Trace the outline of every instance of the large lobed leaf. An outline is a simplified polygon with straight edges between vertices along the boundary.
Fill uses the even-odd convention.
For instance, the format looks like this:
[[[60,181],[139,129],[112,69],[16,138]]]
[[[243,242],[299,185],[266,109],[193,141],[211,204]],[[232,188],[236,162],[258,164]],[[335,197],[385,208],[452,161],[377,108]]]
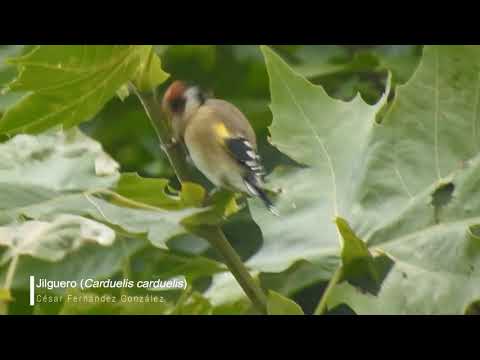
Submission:
[[[120,179],[119,186],[120,192],[128,190],[128,184],[133,181],[138,186],[135,195],[143,200],[147,193],[150,198],[156,199],[156,205],[160,205],[163,200],[164,208],[151,206],[123,197],[108,189],[115,188],[120,177],[116,162],[103,152],[100,145],[76,129],[65,132],[52,132],[36,136],[28,135],[19,135],[1,146],[2,168],[0,172],[0,186],[3,190],[0,196],[0,223],[7,224],[18,219],[21,215],[36,219],[49,219],[58,214],[71,214],[91,217],[99,221],[117,226],[130,233],[147,233],[150,240],[158,246],[165,246],[164,242],[170,237],[185,232],[181,224],[182,219],[200,212],[193,207],[191,202],[187,203],[184,199],[197,191],[197,187],[192,185],[183,191],[180,196],[175,195],[167,196],[163,190],[168,184],[162,180],[146,180],[127,174]],[[151,191],[151,181],[159,185],[158,192]],[[167,211],[174,207],[177,211]]]
[[[30,92],[23,99],[8,109],[0,121],[0,132],[11,134],[22,132],[37,133],[56,125],[61,124],[68,128],[90,119],[110,100],[125,83],[132,80],[141,91],[150,90],[165,80],[169,76],[160,68],[160,61],[151,46],[117,45],[108,46],[102,45],[72,45],[58,46],[44,45],[23,56],[9,60],[19,67],[19,76],[8,86],[11,91]]]
[[[331,99],[320,86],[315,86],[289,69],[288,65],[269,49],[263,48],[271,81],[272,111],[274,115],[274,120],[270,129],[273,144],[296,161],[306,167],[302,168],[280,167],[267,180],[281,189],[276,205],[281,215],[277,218],[265,212],[258,201],[252,199],[251,206],[252,216],[261,227],[264,239],[263,248],[249,260],[248,265],[262,271],[278,272],[284,270],[300,258],[315,261],[329,257],[338,252],[339,244],[338,234],[334,221],[336,217],[341,216],[348,219],[351,211],[357,167],[361,159],[361,150],[365,147],[369,131],[374,123],[376,113],[385,102],[385,97],[375,106],[368,105],[358,96],[350,103]]]
[[[358,97],[346,104],[329,98],[321,88],[313,85],[295,73],[270,49],[263,48],[271,83],[273,122],[271,129],[273,143],[286,154],[308,167],[301,169],[276,169],[270,180],[283,189],[276,204],[283,216],[278,218],[268,216],[257,201],[251,201],[253,217],[262,228],[265,245],[248,263],[252,268],[280,272],[300,257],[317,263],[329,253],[338,251],[338,233],[332,218],[341,216],[368,245],[385,253],[394,263],[386,276],[377,295],[369,294],[347,283],[340,283],[329,300],[330,307],[345,302],[358,313],[462,313],[471,302],[480,296],[480,243],[476,225],[480,223],[480,200],[475,196],[480,168],[478,112],[480,48],[467,46],[441,47],[425,47],[421,64],[411,80],[399,88],[393,104],[385,119],[379,126],[374,120],[384,104],[385,96],[377,105],[369,106]]]
[[[476,195],[480,170],[478,110],[480,75],[480,48],[473,46],[431,46],[425,48],[421,64],[412,79],[404,86],[399,87],[397,95],[382,125],[373,129],[364,156],[356,194],[356,212],[359,216],[351,219],[357,232],[365,239],[370,247],[382,248],[394,261],[394,267],[383,282],[378,297],[363,293],[346,284],[339,285],[330,300],[331,306],[346,301],[357,313],[464,313],[471,302],[480,297],[480,239],[477,229],[480,222],[480,201]]]
[[[29,49],[32,46],[18,45],[0,45],[0,117],[2,117],[5,110],[15,102],[19,100],[23,93],[17,92],[15,93],[7,91],[8,83],[12,81],[15,77],[16,73],[15,68],[13,65],[6,63],[5,59],[8,57],[17,56],[22,53]]]
[[[58,266],[59,272],[48,272],[55,277],[62,277],[62,269],[69,268],[68,273],[74,277],[83,272],[91,274],[90,264],[95,262],[96,255],[104,257],[111,270],[96,266],[104,274],[110,274],[120,268],[118,257],[127,256],[145,246],[143,235],[157,247],[167,248],[166,241],[175,236],[186,232],[182,223],[184,219],[205,211],[199,208],[199,196],[203,196],[203,188],[190,183],[179,192],[166,193],[167,182],[160,179],[143,179],[133,174],[120,175],[117,163],[104,152],[100,144],[84,135],[77,128],[66,131],[52,131],[38,135],[18,135],[0,146],[0,230],[4,264],[15,256],[26,255],[38,259],[58,262],[62,261],[62,265]],[[94,253],[81,250],[91,241],[112,247],[110,257],[101,248]],[[137,240],[118,245],[112,243],[114,230],[121,235],[136,235]],[[62,260],[71,253],[89,255],[89,261],[76,262],[72,257],[68,260],[76,269],[72,272],[68,264]],[[25,285],[24,279],[15,283]]]
[[[24,135],[18,135],[0,146],[0,189],[0,224],[7,224],[15,220],[20,213],[20,209],[34,205],[48,204],[55,206],[55,201],[62,200],[66,194],[72,196],[77,193],[81,193],[90,189],[109,188],[116,184],[119,176],[117,163],[102,151],[101,145],[84,135],[75,128],[68,132],[52,132],[38,136]]]
[[[3,265],[13,257],[24,255],[29,255],[43,260],[55,262],[61,260],[69,253],[78,250],[85,242],[93,242],[105,246],[112,245],[115,238],[115,234],[113,230],[106,226],[95,221],[78,216],[70,215],[60,215],[50,222],[33,220],[18,224],[0,227],[0,245],[8,247],[8,251],[4,254],[0,260],[0,265]]]

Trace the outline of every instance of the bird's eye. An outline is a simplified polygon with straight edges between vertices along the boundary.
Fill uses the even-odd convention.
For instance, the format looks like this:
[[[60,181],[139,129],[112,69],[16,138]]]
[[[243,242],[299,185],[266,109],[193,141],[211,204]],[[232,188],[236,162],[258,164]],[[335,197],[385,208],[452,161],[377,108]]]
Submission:
[[[170,102],[170,107],[173,112],[182,112],[185,106],[185,99],[181,97],[174,99]]]

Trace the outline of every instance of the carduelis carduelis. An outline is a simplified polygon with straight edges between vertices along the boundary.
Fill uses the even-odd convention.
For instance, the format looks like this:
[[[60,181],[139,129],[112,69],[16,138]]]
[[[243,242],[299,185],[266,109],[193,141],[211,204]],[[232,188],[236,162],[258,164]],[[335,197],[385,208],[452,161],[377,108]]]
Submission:
[[[227,101],[208,97],[198,86],[190,86],[181,81],[174,81],[165,92],[162,103],[162,108],[169,118],[175,140],[184,143],[195,166],[215,185],[236,192],[240,192],[259,197],[270,211],[277,215],[276,210],[263,189],[264,179],[264,171],[260,157],[257,152],[257,143],[255,133],[247,119],[239,109]]]

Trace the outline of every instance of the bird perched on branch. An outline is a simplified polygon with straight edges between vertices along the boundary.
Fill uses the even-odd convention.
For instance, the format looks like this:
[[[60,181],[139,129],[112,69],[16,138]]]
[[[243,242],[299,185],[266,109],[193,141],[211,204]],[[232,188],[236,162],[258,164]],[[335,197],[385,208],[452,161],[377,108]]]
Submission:
[[[181,81],[174,81],[165,92],[162,102],[162,108],[169,118],[175,141],[184,143],[194,164],[214,185],[236,192],[241,192],[260,198],[268,209],[274,214],[278,214],[263,187],[265,174],[257,148],[256,135],[249,122],[240,110],[227,101],[207,97],[205,93],[197,86],[188,85]]]

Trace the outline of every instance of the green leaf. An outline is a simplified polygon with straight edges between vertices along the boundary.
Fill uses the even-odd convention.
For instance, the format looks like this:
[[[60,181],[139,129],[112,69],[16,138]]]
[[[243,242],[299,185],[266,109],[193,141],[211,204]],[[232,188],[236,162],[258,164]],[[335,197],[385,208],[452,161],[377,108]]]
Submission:
[[[18,55],[30,48],[29,46],[19,45],[0,45],[0,119],[2,116],[3,111],[21,98],[24,94],[20,93],[8,92],[7,84],[12,81],[15,76],[15,67],[5,61],[7,58]]]
[[[210,276],[216,273],[225,272],[227,269],[223,264],[201,256],[189,256],[160,249],[155,249],[148,247],[143,250],[132,257],[132,263],[142,263],[141,271],[132,273],[132,280],[139,280],[154,279],[159,277],[166,278],[172,278],[178,276],[184,276],[189,284],[200,278]]]
[[[198,292],[193,292],[184,302],[177,304],[174,311],[169,314],[178,315],[211,315],[213,312],[213,308],[209,301],[205,298]]]
[[[342,246],[341,255],[343,266],[348,266],[360,258],[370,258],[371,256],[367,247],[365,243],[355,235],[350,227],[347,222],[343,219],[339,217],[335,221],[338,229],[342,237]]]
[[[3,233],[1,248],[5,263],[15,254],[30,255],[21,257],[17,269],[13,288],[26,287],[28,275],[40,271],[54,279],[66,277],[69,281],[88,274],[93,276],[110,275],[122,268],[122,258],[146,246],[142,238],[146,237],[157,246],[166,248],[166,241],[175,236],[187,232],[181,223],[183,219],[203,210],[190,207],[174,206],[173,199],[178,198],[179,203],[186,204],[181,195],[173,194],[170,203],[178,211],[171,211],[158,207],[153,207],[121,196],[110,189],[114,189],[120,176],[117,163],[106,154],[98,143],[82,134],[77,128],[64,132],[53,131],[36,136],[28,135],[18,135],[0,146],[0,225]],[[97,239],[110,246],[108,250],[90,243],[80,246],[90,235],[80,236],[83,230],[100,230]],[[123,241],[119,244],[111,244],[112,229],[121,235],[137,235],[135,240]],[[33,257],[43,260],[56,261],[57,266],[49,267]],[[67,225],[65,219],[73,220]],[[143,182],[138,181],[139,189]]]
[[[322,84],[329,95],[339,99],[348,100],[352,99],[359,90],[364,99],[370,104],[376,103],[382,94],[387,71],[391,72],[393,85],[406,82],[412,75],[421,57],[421,46],[417,45],[326,45],[305,45],[295,47],[293,51],[285,51],[285,46],[275,46],[274,49],[278,49],[280,55],[285,55],[284,57],[296,72],[305,77],[312,80],[315,84]]]
[[[257,315],[256,309],[253,308],[249,300],[245,298],[243,298],[231,304],[221,305],[213,308],[212,314],[215,315]]]
[[[385,96],[375,106],[369,106],[357,97],[349,103],[330,99],[320,87],[314,86],[290,70],[284,62],[268,48],[263,48],[271,83],[273,122],[271,129],[273,144],[293,159],[307,167],[297,169],[277,168],[269,180],[282,189],[276,204],[282,215],[280,219],[269,217],[256,200],[251,201],[252,215],[263,230],[264,247],[246,263],[256,270],[282,271],[298,258],[319,261],[329,253],[337,251],[339,240],[332,219],[340,216],[347,221],[356,237],[364,239],[371,252],[380,252],[391,262],[376,297],[348,283],[339,283],[328,300],[329,308],[336,304],[347,303],[356,313],[390,313],[401,314],[464,313],[467,306],[480,296],[480,243],[478,234],[480,203],[477,197],[471,195],[479,185],[478,174],[480,170],[478,113],[477,109],[480,66],[480,48],[473,46],[430,46],[425,48],[420,66],[407,84],[399,87],[395,99],[380,126],[374,121],[385,102]]]
[[[159,68],[160,64],[156,55],[152,55],[151,46],[116,45],[108,46],[78,45],[52,46],[38,46],[32,53],[10,60],[19,67],[19,75],[8,87],[14,91],[26,91],[33,92],[8,109],[0,121],[0,132],[11,134],[22,132],[37,133],[61,123],[66,129],[90,119],[108,102],[125,83],[132,79],[138,82],[145,89],[164,80],[166,75]]]
[[[187,209],[175,211],[170,211],[159,208],[145,208],[145,205],[129,207],[129,202],[123,206],[119,206],[118,200],[111,201],[87,194],[83,194],[64,195],[53,204],[37,204],[15,210],[15,214],[23,214],[29,217],[36,218],[48,218],[60,211],[84,216],[88,216],[112,226],[117,230],[132,235],[140,236],[144,234],[154,245],[162,248],[166,248],[166,241],[170,238],[186,232],[185,228],[182,225],[182,220],[202,210],[196,209]],[[107,197],[114,194],[106,193]]]
[[[155,52],[151,45],[141,45],[143,46],[138,46],[140,55],[141,61],[138,67],[138,71],[133,81],[135,85],[141,92],[148,91],[153,89],[163,82],[168,79],[169,75],[161,69],[161,64],[160,59]]]
[[[1,288],[0,289],[0,303],[3,302],[8,302],[12,300],[12,297],[9,289]]]
[[[180,209],[186,207],[201,207],[205,197],[205,190],[199,185],[187,182],[183,183],[181,192],[175,196],[168,188],[169,180],[165,179],[151,178],[143,178],[134,173],[123,173],[116,188],[117,193],[130,199],[154,206],[160,207],[166,209]],[[171,194],[166,194],[168,190]]]
[[[474,302],[470,304],[469,304],[465,312],[466,315],[480,315],[480,300],[478,300]]]
[[[292,64],[292,68],[304,77],[312,79],[329,75],[337,75],[337,79],[341,79],[338,75],[349,73],[357,75],[363,73],[371,75],[381,70],[388,70],[392,72],[393,80],[394,83],[403,83],[408,80],[417,66],[420,59],[419,49],[422,46],[414,45],[380,45],[365,49],[360,49],[350,54],[346,46],[332,46],[319,45],[315,46],[302,46],[293,54],[299,64]]]
[[[298,261],[286,270],[279,273],[261,273],[259,276],[262,286],[265,288],[277,291],[284,295],[291,297],[297,294],[301,291],[322,281],[330,276],[338,264],[338,257],[332,257],[327,261],[320,263],[313,263],[303,260]]]
[[[278,167],[266,180],[274,186],[280,188],[280,193],[277,197],[276,204],[281,216],[275,217],[268,213],[258,200],[250,200],[252,216],[262,230],[264,241],[263,247],[246,264],[259,271],[278,272],[286,269],[298,260],[305,259],[314,262],[324,261],[338,252],[340,242],[334,220],[338,215],[347,218],[351,210],[351,197],[352,183],[369,130],[374,122],[376,111],[383,105],[385,98],[374,106],[369,106],[358,96],[350,103],[331,99],[321,87],[313,85],[303,78],[290,70],[287,64],[268,48],[262,47],[271,81],[272,109],[274,120],[270,129],[272,136],[272,143],[294,160],[306,166],[302,168]]]
[[[214,225],[222,223],[226,217],[234,213],[239,209],[231,192],[222,191],[218,192],[210,199],[209,203],[205,203],[206,192],[204,188],[197,184],[189,182],[182,183],[180,192],[170,189],[168,185],[169,181],[165,179],[142,178],[135,174],[131,174],[125,173],[121,178],[116,189],[117,193],[139,202],[146,204],[171,210],[180,210],[186,208],[199,208],[199,210],[184,219],[181,223],[192,231],[194,227],[205,225]]]
[[[418,45],[382,45],[370,51],[377,56],[382,67],[391,71],[392,73],[392,82],[403,84],[410,78],[417,67],[421,58],[421,50],[422,46]]]
[[[363,210],[363,232],[368,234],[366,240],[370,247],[379,247],[393,259],[395,265],[385,280],[377,297],[372,297],[345,285],[336,289],[331,300],[337,303],[342,299],[358,313],[434,313],[453,314],[464,313],[469,303],[480,297],[480,243],[478,233],[480,202],[473,194],[478,184],[480,161],[478,154],[478,91],[480,51],[476,46],[426,46],[421,64],[410,81],[399,89],[391,109],[379,128],[371,136],[369,146],[372,150],[361,176],[358,197]]]
[[[27,221],[23,223],[7,226],[0,227],[0,246],[6,246],[8,249],[0,259],[0,265],[3,265],[14,257],[25,255],[29,255],[43,260],[55,262],[64,258],[66,254],[74,251],[80,248],[85,242],[91,242],[99,244],[103,246],[108,246],[112,244],[115,238],[115,234],[113,230],[106,226],[95,221],[78,216],[68,215],[60,215],[50,222],[40,221]]]
[[[346,221],[341,218],[337,218],[336,223],[342,238],[342,244],[341,257],[342,261],[339,282],[346,281],[355,286],[363,292],[369,292],[375,295],[379,292],[383,281],[388,274],[392,267],[393,261],[379,249],[374,249],[374,254],[371,253],[364,241],[357,237]]]
[[[304,313],[300,306],[290,299],[287,298],[278,293],[273,291],[269,291],[267,302],[267,310],[269,315],[304,315]]]
[[[100,144],[89,138],[76,129],[65,132],[58,132],[54,131],[37,136],[27,135],[18,135],[7,142],[0,145],[0,224],[7,224],[15,220],[9,212],[17,208],[45,203],[55,206],[55,199],[61,200],[67,194],[71,195],[94,189],[105,189],[113,187],[119,179],[118,164],[105,153],[104,153]]]
[[[374,258],[370,253],[365,242],[358,238],[345,220],[339,217],[336,220],[336,224],[341,235],[342,243],[341,255],[342,263],[342,276],[350,280],[361,278],[364,280],[367,278],[379,286],[380,276],[375,266]]]
[[[364,53],[356,54],[350,57],[348,51],[345,47],[334,45],[318,45],[314,46],[300,46],[298,50],[293,53],[295,60],[295,64],[291,63],[294,71],[307,78],[315,78],[333,74],[366,70],[374,70],[378,65],[378,61],[373,55]]]
[[[236,303],[241,299],[245,298],[245,294],[242,289],[233,276],[231,272],[224,272],[216,275],[212,278],[212,282],[208,289],[205,291],[204,296],[211,302],[213,306],[218,307],[229,307]],[[255,281],[258,277],[258,273],[252,272],[251,274]],[[250,304],[250,300],[245,300],[248,301]]]
[[[88,216],[97,220],[119,228],[131,234],[146,234],[151,241],[158,246],[165,247],[165,241],[171,237],[186,232],[181,223],[183,219],[206,210],[203,209],[169,204],[178,211],[169,211],[163,208],[151,206],[124,198],[108,188],[114,188],[119,177],[116,164],[107,154],[103,152],[100,145],[82,134],[76,129],[66,132],[43,134],[37,137],[29,135],[19,135],[8,142],[0,146],[3,167],[0,171],[0,186],[3,190],[1,194],[0,223],[10,223],[23,215],[33,219],[50,220],[58,214],[71,214],[81,216]],[[187,204],[179,195],[179,204]]]
[[[118,97],[122,102],[130,95],[130,91],[128,85],[129,84],[124,84],[118,89],[116,93]]]
[[[102,279],[111,277],[123,269],[126,259],[142,250],[148,246],[148,241],[140,239],[131,239],[118,235],[117,238],[111,246],[105,247],[92,242],[87,242],[81,247],[73,252],[67,253],[63,259],[55,262],[46,261],[36,258],[27,255],[20,257],[11,289],[29,289],[29,275],[41,275],[42,277],[51,280],[72,280],[79,281],[86,278],[98,278]],[[54,289],[53,292],[57,295],[62,295],[65,289]],[[0,273],[4,276],[8,267],[0,268]],[[151,247],[149,251],[153,251]]]
[[[9,238],[3,237],[4,244],[30,256],[22,256],[19,261],[12,288],[28,287],[28,276],[38,272],[53,279],[64,276],[69,280],[77,277],[81,274],[94,276],[111,274],[120,269],[122,257],[135,249],[136,244],[123,245],[115,243],[107,248],[89,241],[80,247],[78,241],[87,237],[75,237],[80,234],[82,223],[86,225],[86,230],[91,229],[90,223],[107,235],[106,240],[111,239],[112,231],[103,225],[87,219],[76,217],[70,212],[61,210],[61,202],[64,195],[78,193],[91,189],[112,187],[118,179],[118,164],[104,153],[100,145],[73,128],[70,132],[52,132],[38,136],[19,135],[0,145],[0,223],[3,233],[15,233],[19,235],[31,232],[32,228],[47,230],[47,236],[37,237],[36,241],[29,244],[24,243],[28,239],[22,236],[16,238],[15,244],[5,244]],[[42,207],[42,203],[58,210],[52,212],[49,218],[30,217],[33,221],[26,221],[25,215],[31,205]],[[78,220],[52,233],[52,226],[61,214],[69,218]],[[14,254],[3,246],[3,257],[5,261]],[[36,259],[32,255],[45,260],[56,261],[56,266]]]

